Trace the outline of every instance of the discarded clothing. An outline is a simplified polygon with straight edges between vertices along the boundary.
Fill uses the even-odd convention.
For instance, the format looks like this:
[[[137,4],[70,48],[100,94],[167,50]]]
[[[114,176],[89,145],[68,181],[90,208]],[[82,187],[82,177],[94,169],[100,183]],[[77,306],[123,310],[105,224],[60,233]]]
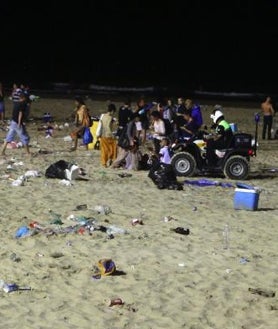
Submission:
[[[207,186],[219,186],[227,188],[228,187],[234,187],[234,185],[230,183],[224,183],[217,181],[213,181],[205,179],[201,179],[199,180],[186,180],[185,179],[184,184],[188,184],[202,187]]]

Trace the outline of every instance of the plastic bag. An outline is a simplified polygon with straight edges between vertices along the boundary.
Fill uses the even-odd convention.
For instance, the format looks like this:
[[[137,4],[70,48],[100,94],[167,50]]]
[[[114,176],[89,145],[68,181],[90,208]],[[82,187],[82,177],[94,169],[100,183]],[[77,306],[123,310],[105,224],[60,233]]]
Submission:
[[[48,178],[57,178],[61,179],[72,180],[77,178],[79,174],[79,170],[78,166],[64,160],[59,160],[48,167],[45,172],[45,176]]]
[[[87,145],[93,142],[93,136],[91,132],[89,127],[85,127],[83,135],[83,144]]]

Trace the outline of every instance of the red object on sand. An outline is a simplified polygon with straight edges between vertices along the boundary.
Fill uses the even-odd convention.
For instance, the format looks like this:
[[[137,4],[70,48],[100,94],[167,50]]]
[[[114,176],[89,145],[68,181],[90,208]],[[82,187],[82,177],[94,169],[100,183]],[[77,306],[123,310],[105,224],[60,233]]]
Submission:
[[[32,228],[36,228],[42,230],[43,228],[37,221],[33,221],[28,225]]]

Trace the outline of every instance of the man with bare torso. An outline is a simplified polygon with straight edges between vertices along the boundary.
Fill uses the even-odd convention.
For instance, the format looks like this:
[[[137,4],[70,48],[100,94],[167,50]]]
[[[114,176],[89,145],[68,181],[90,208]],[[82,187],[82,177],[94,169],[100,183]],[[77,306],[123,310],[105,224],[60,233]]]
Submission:
[[[267,96],[269,97],[266,97],[265,101],[261,103],[261,109],[263,116],[263,122],[262,139],[265,139],[267,132],[267,137],[269,141],[271,138],[271,132],[273,121],[273,117],[275,113],[273,108],[272,103],[271,97]]]

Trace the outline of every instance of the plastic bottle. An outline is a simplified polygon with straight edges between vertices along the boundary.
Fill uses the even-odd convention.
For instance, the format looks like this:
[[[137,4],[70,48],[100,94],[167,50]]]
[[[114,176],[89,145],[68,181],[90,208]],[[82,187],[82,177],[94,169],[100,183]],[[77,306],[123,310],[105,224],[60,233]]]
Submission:
[[[124,229],[116,226],[115,225],[111,225],[107,228],[106,232],[108,235],[121,234],[126,234],[128,233],[127,230]]]
[[[230,229],[228,224],[225,224],[223,232],[223,248],[225,249],[229,249],[230,245],[230,235],[229,237],[230,233]]]
[[[36,221],[33,221],[29,223],[29,227],[34,228],[40,230],[44,230],[45,228],[45,227],[41,225]]]
[[[4,292],[8,293],[13,291],[17,291],[19,288],[17,284],[13,283],[10,284],[5,282],[5,281],[1,279],[0,282],[0,290],[1,288]]]
[[[78,224],[82,225],[86,225],[88,223],[88,219],[86,217],[82,216],[77,216],[72,214],[68,216],[67,219],[70,220],[77,222],[78,222]]]

